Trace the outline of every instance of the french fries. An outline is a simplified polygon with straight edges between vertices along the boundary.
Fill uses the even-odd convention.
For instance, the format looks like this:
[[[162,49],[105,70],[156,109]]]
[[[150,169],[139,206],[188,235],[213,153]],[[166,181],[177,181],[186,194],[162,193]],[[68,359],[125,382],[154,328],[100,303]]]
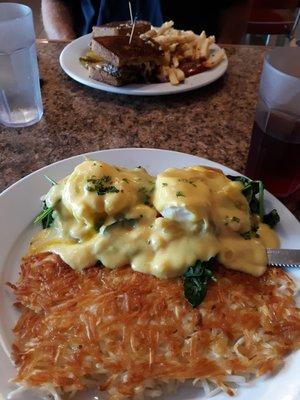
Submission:
[[[174,28],[174,21],[168,21],[158,28],[152,28],[147,32],[139,36],[145,40],[151,39],[158,43],[161,49],[164,53],[163,60],[163,64],[161,70],[162,80],[164,81],[169,80],[171,84],[176,85],[185,80],[185,74],[180,68],[180,62],[184,60],[201,60],[205,68],[213,68],[219,64],[225,57],[225,51],[222,49],[212,52],[211,49],[212,44],[215,43],[215,36],[209,36],[208,38],[203,30],[200,36],[191,31],[178,30]]]
[[[203,62],[203,65],[207,68],[213,68],[219,64],[224,58],[225,57],[225,53],[224,49],[222,49],[212,54],[207,60]]]

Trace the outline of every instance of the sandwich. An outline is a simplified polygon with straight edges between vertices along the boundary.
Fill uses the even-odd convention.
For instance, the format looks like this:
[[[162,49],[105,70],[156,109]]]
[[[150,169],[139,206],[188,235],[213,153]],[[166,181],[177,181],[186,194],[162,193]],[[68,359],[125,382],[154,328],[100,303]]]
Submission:
[[[88,66],[89,76],[93,79],[115,86],[120,86],[132,83],[138,83],[155,81],[156,72],[161,62],[162,56],[162,52],[159,48],[158,44],[149,40],[144,40],[135,35],[129,44],[129,36],[106,36],[94,37],[91,42],[91,51],[101,60]]]
[[[130,36],[132,28],[132,24],[131,21],[120,21],[118,22],[112,22],[99,26],[94,26],[92,32],[92,38],[98,37],[109,36]],[[135,22],[134,35],[139,36],[144,33],[151,29],[151,23],[147,21],[140,20]]]

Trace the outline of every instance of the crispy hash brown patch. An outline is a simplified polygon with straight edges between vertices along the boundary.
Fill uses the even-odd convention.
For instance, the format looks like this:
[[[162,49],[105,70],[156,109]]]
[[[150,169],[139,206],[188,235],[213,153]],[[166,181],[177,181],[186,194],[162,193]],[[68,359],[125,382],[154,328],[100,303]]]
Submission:
[[[220,387],[229,394],[234,394],[228,385],[229,375],[259,375],[273,371],[283,363],[283,356],[300,345],[300,313],[294,302],[294,286],[292,281],[282,270],[270,268],[262,277],[258,278],[218,266],[214,271],[218,281],[210,284],[206,298],[200,306],[193,309],[184,298],[181,279],[159,280],[153,276],[135,272],[130,267],[112,270],[92,266],[79,274],[65,264],[54,254],[46,253],[24,259],[18,283],[11,286],[19,303],[23,305],[22,313],[14,329],[16,338],[13,347],[13,356],[19,372],[14,382],[31,386],[52,385],[60,394],[84,389],[89,379],[105,374],[101,390],[107,390],[111,399],[122,399],[148,393],[163,383],[188,379],[207,379]]]

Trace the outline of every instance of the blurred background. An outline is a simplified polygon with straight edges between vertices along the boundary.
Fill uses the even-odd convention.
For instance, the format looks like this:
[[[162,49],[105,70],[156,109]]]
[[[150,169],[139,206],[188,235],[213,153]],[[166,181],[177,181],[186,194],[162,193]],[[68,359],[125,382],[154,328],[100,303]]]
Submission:
[[[29,0],[25,1],[5,0],[0,0],[0,3],[3,2],[19,3],[24,4],[28,6],[32,9],[34,18],[35,31],[37,39],[38,38],[47,38],[47,36],[43,26],[42,18],[41,13],[41,0]]]
[[[218,41],[222,43],[235,43],[280,46],[284,46],[289,45],[291,40],[295,37],[294,44],[296,39],[300,40],[300,0],[245,0],[245,3],[249,3],[249,11],[246,19],[243,20],[244,29],[244,33],[241,37],[237,37],[234,33],[235,30],[231,23],[231,16],[235,13],[239,12],[238,8],[230,7],[224,12],[220,21],[220,33]],[[37,38],[48,38],[42,21],[41,8],[41,0],[28,0],[24,1],[11,1],[13,2],[25,4],[32,8],[34,17],[35,29]],[[168,3],[170,8],[177,7],[177,1],[173,0]],[[238,4],[244,4],[241,0]],[[0,0],[1,3],[5,0]],[[175,23],[176,27],[176,18]]]

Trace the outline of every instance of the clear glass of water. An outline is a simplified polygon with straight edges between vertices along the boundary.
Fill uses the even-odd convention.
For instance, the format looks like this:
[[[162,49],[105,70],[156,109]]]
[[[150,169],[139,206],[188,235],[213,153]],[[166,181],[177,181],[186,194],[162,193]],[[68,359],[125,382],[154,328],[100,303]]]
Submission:
[[[39,121],[43,114],[43,109],[40,89],[39,76],[35,43],[35,36],[31,9],[25,5],[13,3],[0,3],[0,123],[9,127],[23,127],[31,125]]]

